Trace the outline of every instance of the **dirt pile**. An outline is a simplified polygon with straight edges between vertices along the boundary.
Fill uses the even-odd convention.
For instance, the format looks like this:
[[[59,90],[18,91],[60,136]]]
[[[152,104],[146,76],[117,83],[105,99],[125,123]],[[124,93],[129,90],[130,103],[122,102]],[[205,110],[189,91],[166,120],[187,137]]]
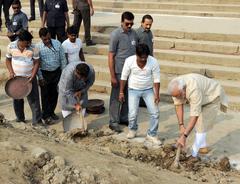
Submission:
[[[7,164],[10,170],[5,173],[13,173],[15,179],[15,183],[48,184],[58,184],[62,183],[73,184],[81,184],[96,183],[100,184],[117,183],[128,183],[122,178],[116,178],[116,173],[112,173],[115,167],[119,168],[127,167],[129,172],[134,174],[125,173],[127,177],[135,178],[130,183],[137,183],[139,177],[146,182],[149,176],[144,176],[140,171],[149,167],[155,168],[149,172],[158,172],[153,170],[159,170],[168,172],[172,172],[171,167],[176,155],[176,149],[171,143],[158,148],[152,148],[136,142],[130,142],[126,139],[121,140],[116,138],[113,132],[109,130],[106,126],[98,130],[89,130],[88,134],[84,136],[72,133],[72,137],[56,130],[42,127],[32,127],[27,124],[21,123],[2,121],[0,124],[0,154],[7,156],[0,159],[4,161],[5,165],[0,165],[0,172],[4,174],[3,170]],[[230,169],[229,161],[226,157],[219,162],[208,160],[190,160],[183,151],[180,155],[180,162],[184,170],[175,171],[177,177],[183,177],[193,182],[203,182],[232,184],[236,181],[240,181],[239,173]],[[140,168],[135,165],[132,171],[130,163],[143,163]],[[85,160],[89,166],[80,165],[80,160]],[[109,159],[111,164],[104,167],[100,164],[106,163]],[[105,161],[98,161],[102,158],[107,157]],[[117,165],[123,161],[119,160],[125,160],[123,165]],[[141,175],[135,173],[138,169]],[[79,154],[84,151],[87,154]],[[11,137],[12,141],[7,140]],[[38,144],[44,145],[44,149],[41,145]],[[4,181],[0,176],[1,181]],[[91,158],[89,155],[93,155]]]

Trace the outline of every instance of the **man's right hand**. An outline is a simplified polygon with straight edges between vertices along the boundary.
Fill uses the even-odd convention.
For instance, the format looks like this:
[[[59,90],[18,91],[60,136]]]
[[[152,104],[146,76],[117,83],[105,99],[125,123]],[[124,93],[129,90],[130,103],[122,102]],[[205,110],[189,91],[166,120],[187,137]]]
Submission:
[[[11,79],[15,77],[15,73],[14,72],[9,74],[9,79]]]
[[[118,86],[118,82],[116,78],[115,77],[111,77],[111,83],[112,87],[117,87]]]
[[[119,93],[119,99],[120,103],[123,103],[125,100],[124,93]]]
[[[81,106],[78,102],[76,105],[75,103],[75,109],[76,111],[80,111],[81,110]]]
[[[40,79],[39,82],[39,86],[43,86],[46,85],[46,81],[44,79]]]

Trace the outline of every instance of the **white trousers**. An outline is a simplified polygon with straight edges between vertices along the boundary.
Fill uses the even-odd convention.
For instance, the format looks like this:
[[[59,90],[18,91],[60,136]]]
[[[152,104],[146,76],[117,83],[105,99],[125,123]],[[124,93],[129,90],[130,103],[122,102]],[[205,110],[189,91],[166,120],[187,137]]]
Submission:
[[[206,138],[206,132],[204,133],[197,133],[196,131],[195,135],[195,139],[194,143],[192,147],[192,156],[195,157],[196,157],[200,148],[202,148],[207,147]]]

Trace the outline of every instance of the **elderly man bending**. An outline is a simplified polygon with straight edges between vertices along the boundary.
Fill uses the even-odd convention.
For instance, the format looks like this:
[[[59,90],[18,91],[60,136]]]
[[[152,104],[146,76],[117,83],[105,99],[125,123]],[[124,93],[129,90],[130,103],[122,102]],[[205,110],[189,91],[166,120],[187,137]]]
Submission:
[[[195,136],[195,140],[192,149],[192,156],[196,157],[198,153],[206,153],[209,151],[207,147],[206,138],[206,134],[208,130],[212,127],[218,111],[219,107],[224,112],[226,112],[228,104],[228,101],[223,89],[217,81],[211,79],[199,74],[187,74],[178,77],[174,79],[169,83],[168,88],[168,92],[173,98],[174,104],[176,108],[176,115],[177,115],[180,132],[181,135],[177,142],[181,146],[185,146],[187,137],[195,126],[196,135]],[[190,118],[188,123],[185,127],[183,119],[184,115],[184,111],[183,104],[188,103],[190,104]]]
[[[150,114],[150,126],[147,133],[147,139],[157,145],[161,145],[161,141],[157,137],[157,133],[159,121],[159,111],[158,104],[160,101],[159,88],[160,90],[160,68],[157,60],[150,55],[150,50],[146,44],[139,44],[136,48],[136,55],[131,56],[127,58],[124,64],[121,77],[120,86],[119,101],[124,103],[124,89],[126,85],[128,78],[128,105],[129,109],[128,113],[129,125],[129,132],[126,138],[133,138],[136,136],[136,132],[138,128],[137,119],[139,101],[142,96],[146,104],[148,110]]]
[[[88,100],[88,93],[87,95],[88,90],[93,84],[95,80],[95,72],[92,66],[91,65],[84,62],[71,62],[66,66],[62,72],[60,80],[58,85],[59,87],[59,99],[61,104],[62,112],[63,117],[65,117],[72,113],[75,110],[79,110],[81,107],[83,115],[85,115],[86,108]]]

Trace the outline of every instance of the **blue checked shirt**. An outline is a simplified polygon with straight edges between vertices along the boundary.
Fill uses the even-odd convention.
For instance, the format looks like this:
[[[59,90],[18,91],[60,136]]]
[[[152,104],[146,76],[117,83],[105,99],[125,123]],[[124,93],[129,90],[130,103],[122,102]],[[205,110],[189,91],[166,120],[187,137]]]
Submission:
[[[58,68],[60,67],[62,69],[66,66],[67,62],[65,56],[64,50],[61,44],[58,40],[51,39],[51,43],[52,45],[50,48],[44,45],[44,44],[42,41],[36,45],[39,50],[40,62],[40,67],[38,73],[38,75],[39,79],[43,79],[41,70],[50,71],[54,71]]]

